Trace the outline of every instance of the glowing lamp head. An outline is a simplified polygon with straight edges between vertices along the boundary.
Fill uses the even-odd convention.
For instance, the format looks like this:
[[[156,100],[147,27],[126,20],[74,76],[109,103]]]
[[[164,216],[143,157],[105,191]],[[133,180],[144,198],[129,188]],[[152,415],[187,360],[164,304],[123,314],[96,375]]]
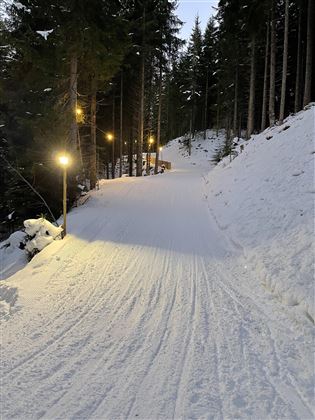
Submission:
[[[76,114],[79,116],[81,116],[83,112],[81,108],[77,107],[76,110]]]
[[[108,141],[112,141],[114,138],[113,134],[112,133],[108,133],[106,136]]]
[[[160,153],[163,149],[163,147],[161,145],[159,148]]]
[[[69,165],[69,161],[70,161],[68,156],[64,155],[60,155],[58,158],[58,161],[61,166],[66,167]]]
[[[149,144],[153,144],[154,143],[154,139],[155,138],[151,137],[149,139]]]

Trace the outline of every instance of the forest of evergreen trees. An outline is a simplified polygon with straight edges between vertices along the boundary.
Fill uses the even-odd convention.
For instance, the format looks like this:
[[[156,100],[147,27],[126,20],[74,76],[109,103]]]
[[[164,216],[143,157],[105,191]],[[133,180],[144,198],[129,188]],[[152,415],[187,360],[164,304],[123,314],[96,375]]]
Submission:
[[[7,3],[0,22],[0,164],[1,174],[0,197],[0,235],[18,227],[24,218],[45,214],[51,219],[44,204],[22,178],[26,179],[45,199],[57,218],[61,213],[61,172],[55,162],[56,153],[66,149],[72,157],[70,198],[71,204],[78,193],[77,184],[84,184],[92,189],[96,187],[98,177],[121,176],[125,170],[130,175],[142,176],[142,153],[147,151],[149,137],[155,137],[153,148],[158,156],[159,146],[173,138],[186,134],[193,137],[196,132],[209,128],[226,129],[226,154],[233,146],[233,136],[248,137],[270,125],[281,123],[286,116],[301,109],[315,98],[314,69],[314,0],[220,0],[214,16],[209,19],[205,32],[201,31],[198,16],[189,40],[185,42],[179,38],[180,21],[176,14],[176,1],[157,0],[20,0]],[[110,132],[114,136],[111,143],[105,134]],[[131,163],[134,156],[136,164],[135,172]]]

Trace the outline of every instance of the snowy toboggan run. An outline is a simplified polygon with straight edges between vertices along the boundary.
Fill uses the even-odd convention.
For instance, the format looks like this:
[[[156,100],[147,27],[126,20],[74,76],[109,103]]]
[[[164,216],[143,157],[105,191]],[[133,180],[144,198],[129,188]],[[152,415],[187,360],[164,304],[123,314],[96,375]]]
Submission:
[[[102,181],[100,187],[85,205],[69,212],[69,234],[63,241],[54,241],[21,270],[1,283],[1,296],[7,308],[2,325],[1,356],[1,418],[6,419],[164,419],[195,418],[314,419],[313,301],[312,248],[313,205],[314,107],[287,119],[288,128],[283,131],[284,125],[270,129],[249,141],[235,160],[226,159],[209,172],[211,158],[219,140],[209,131],[207,140],[195,140],[191,158],[187,156],[183,144],[176,139],[163,150],[163,158],[172,161],[175,170],[156,176]]]

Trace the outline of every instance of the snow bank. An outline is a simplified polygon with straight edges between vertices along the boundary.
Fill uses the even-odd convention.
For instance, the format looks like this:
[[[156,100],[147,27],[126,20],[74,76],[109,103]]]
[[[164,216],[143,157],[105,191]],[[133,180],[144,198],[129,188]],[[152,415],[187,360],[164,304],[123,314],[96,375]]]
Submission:
[[[8,239],[0,243],[0,281],[10,276],[22,268],[27,262],[27,256],[23,248],[25,242],[26,236],[25,232],[17,231],[12,234]]]
[[[269,128],[259,135],[253,136],[242,148],[238,146],[239,156],[230,163],[227,157],[207,176],[209,204],[219,226],[233,241],[235,245],[242,249],[253,272],[267,289],[278,296],[287,305],[298,305],[305,311],[306,315],[314,320],[314,213],[314,155],[315,151],[314,138],[314,128],[315,106],[286,119],[283,125]]]

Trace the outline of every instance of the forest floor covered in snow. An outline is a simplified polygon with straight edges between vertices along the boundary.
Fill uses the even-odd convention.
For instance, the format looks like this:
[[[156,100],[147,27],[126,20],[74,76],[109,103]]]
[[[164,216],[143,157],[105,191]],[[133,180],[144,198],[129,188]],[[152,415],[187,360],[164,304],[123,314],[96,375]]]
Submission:
[[[188,156],[181,139],[174,139],[163,151],[163,159],[172,161],[173,171],[155,176],[101,181],[100,190],[93,192],[85,205],[70,212],[67,238],[52,242],[23,269],[0,283],[0,294],[8,309],[2,321],[1,364],[1,418],[69,418],[73,419],[126,418],[150,419],[209,418],[314,419],[314,364],[313,259],[314,241],[313,236],[314,186],[313,170],[314,148],[314,107],[289,118],[282,126],[272,128],[246,142],[243,151],[231,163],[228,157],[215,167],[211,160],[222,139],[209,130],[206,141],[200,136],[193,142],[192,155]]]

